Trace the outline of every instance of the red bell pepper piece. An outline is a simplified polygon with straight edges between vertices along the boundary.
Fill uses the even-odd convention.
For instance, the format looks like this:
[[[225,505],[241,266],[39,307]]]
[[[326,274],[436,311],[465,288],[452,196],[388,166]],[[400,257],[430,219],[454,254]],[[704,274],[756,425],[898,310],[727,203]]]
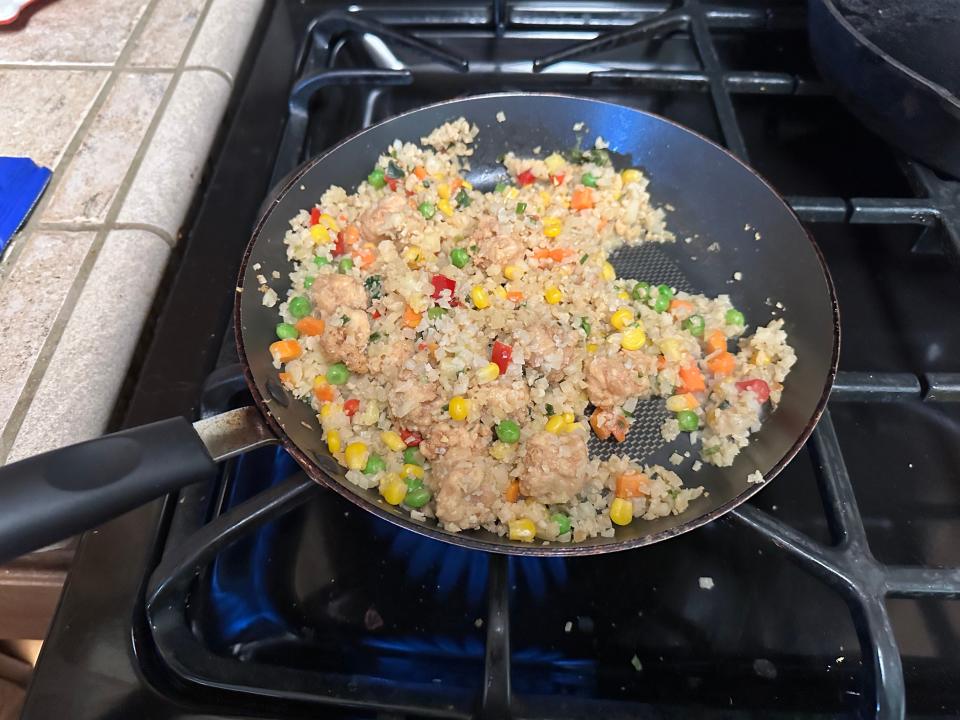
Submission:
[[[400,434],[402,441],[409,447],[414,447],[419,446],[422,441],[422,436],[418,433],[413,431],[400,429]]]
[[[517,181],[520,186],[524,186],[532,184],[536,181],[531,171],[529,169],[520,173],[517,177]]]
[[[511,361],[512,355],[512,346],[496,341],[495,341],[492,348],[491,355],[491,361],[498,366],[501,374],[505,373]]]
[[[736,382],[736,387],[742,391],[751,391],[756,395],[759,402],[764,403],[769,399],[770,393],[770,389],[768,385],[765,381],[758,379],[752,379],[743,381]]]
[[[565,176],[564,174],[558,174],[554,175],[550,174],[549,178],[554,187],[557,187],[563,183]]]
[[[312,226],[318,224],[320,220],[320,216],[321,212],[319,208],[315,207],[310,210],[310,225]]]
[[[396,192],[398,185],[398,180],[394,178],[386,177],[386,182],[392,191]]]
[[[431,282],[434,288],[431,298],[435,300],[439,299],[443,290],[449,290],[450,294],[450,300],[453,301],[456,287],[456,281],[442,274],[438,274],[431,277]]]
[[[348,400],[344,402],[343,407],[344,414],[351,418],[359,409],[360,401],[355,398]]]
[[[344,234],[342,230],[336,234],[336,239],[333,250],[333,255],[336,256],[344,255],[346,252],[346,244]]]

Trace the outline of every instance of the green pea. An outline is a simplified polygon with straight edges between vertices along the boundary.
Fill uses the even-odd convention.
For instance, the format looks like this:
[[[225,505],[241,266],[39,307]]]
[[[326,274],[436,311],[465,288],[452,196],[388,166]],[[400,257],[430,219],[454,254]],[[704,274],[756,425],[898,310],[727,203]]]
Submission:
[[[422,466],[424,461],[423,457],[415,447],[409,447],[403,450],[403,460],[404,464],[412,464]]]
[[[433,218],[436,212],[436,208],[434,204],[429,202],[425,201],[418,206],[418,210],[425,219],[429,219]]]
[[[327,257],[318,255],[314,257],[313,261],[318,267],[328,265],[330,261]]]
[[[346,274],[354,267],[354,263],[352,259],[348,257],[345,257],[340,260],[338,264],[338,274]]]
[[[431,492],[424,486],[408,492],[403,502],[408,506],[416,509],[424,506],[431,500]]]
[[[592,327],[590,322],[588,318],[584,316],[581,319],[580,325],[586,335],[590,335]]]
[[[569,516],[563,513],[558,513],[551,514],[550,519],[558,525],[558,534],[562,535],[571,531],[571,522]]]
[[[494,188],[494,192],[500,194],[498,193],[502,193],[505,190],[507,186],[506,184],[502,182],[497,182]]]
[[[304,277],[303,285],[305,289],[310,289],[313,285],[315,281],[315,278],[311,276]]]
[[[500,422],[496,427],[496,432],[498,439],[502,442],[509,444],[513,444],[519,441],[520,435],[520,430],[519,426],[515,421],[507,419]]]
[[[465,189],[461,188],[455,197],[458,207],[462,208],[467,207],[472,203],[472,201]]]
[[[377,166],[367,177],[368,183],[373,187],[378,189],[383,188],[386,184],[385,174],[383,169]]]
[[[635,301],[644,301],[648,296],[649,288],[650,286],[648,282],[640,281],[635,284],[632,290],[632,296]]]
[[[311,313],[311,305],[308,299],[302,296],[296,296],[289,301],[288,308],[291,315],[298,319],[305,317]]]
[[[589,172],[582,174],[581,183],[585,186],[593,188],[596,188],[597,186],[596,178]]]
[[[279,323],[276,327],[276,334],[278,338],[283,340],[290,339],[298,339],[299,333],[293,325],[288,323]]]
[[[527,207],[527,203],[523,202],[518,202],[516,206],[516,215],[523,215]]]
[[[447,310],[444,308],[437,306],[428,309],[427,313],[428,319],[432,320],[436,320],[442,317],[446,314]]]
[[[745,323],[745,318],[742,312],[735,309],[730,309],[725,314],[725,324],[732,325],[743,326]]]
[[[698,337],[703,335],[705,325],[703,317],[700,315],[691,315],[683,322],[682,327],[693,335]]]
[[[404,480],[407,485],[408,491],[412,491],[417,489],[423,486],[423,480],[415,475],[408,475]]]
[[[692,432],[698,429],[699,425],[699,419],[696,413],[690,410],[682,410],[676,414],[676,418],[679,424],[680,429],[685,432]]]
[[[332,385],[340,385],[344,384],[349,380],[350,372],[344,363],[336,363],[328,367],[326,374],[327,382]]]
[[[669,285],[663,284],[657,285],[657,292],[660,297],[664,297],[668,299],[668,300],[673,298],[674,293],[672,289]]]
[[[381,457],[375,454],[371,454],[368,458],[368,460],[362,472],[367,475],[374,475],[385,470],[386,468],[386,463]]]
[[[469,254],[464,248],[456,248],[451,251],[450,258],[453,265],[458,268],[462,268],[466,266],[471,258]]]
[[[652,307],[656,312],[662,312],[666,311],[669,307],[670,303],[670,298],[658,295],[653,304]]]

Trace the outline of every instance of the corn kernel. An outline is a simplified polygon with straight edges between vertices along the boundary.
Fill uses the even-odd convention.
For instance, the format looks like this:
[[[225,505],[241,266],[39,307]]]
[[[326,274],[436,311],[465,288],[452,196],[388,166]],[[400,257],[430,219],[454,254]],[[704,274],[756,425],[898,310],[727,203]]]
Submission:
[[[622,330],[634,322],[634,315],[632,311],[627,308],[620,308],[611,315],[610,320],[611,325],[618,330]]]
[[[642,176],[639,170],[632,168],[622,170],[621,177],[624,183],[625,184],[634,183],[640,181]]]
[[[544,299],[549,304],[559,304],[563,298],[563,294],[561,290],[554,286],[548,286],[544,292]]]
[[[406,496],[408,489],[406,483],[394,473],[391,473],[394,477],[389,478],[386,482],[382,484],[381,493],[388,504],[396,506],[402,503]]]
[[[610,262],[606,261],[602,264],[602,269],[601,273],[604,280],[611,282],[616,279],[616,273],[614,268]]]
[[[509,529],[509,539],[526,542],[533,542],[536,534],[536,527],[534,521],[528,518],[522,518],[509,521],[508,525]]]
[[[507,293],[504,287],[499,285],[494,288],[494,294],[498,299],[505,300],[507,299]]]
[[[477,379],[480,384],[488,383],[497,379],[500,373],[500,370],[498,365],[492,362],[490,362],[477,372]]]
[[[367,445],[362,442],[354,442],[348,444],[344,451],[346,463],[347,467],[352,470],[363,470],[366,464],[370,454]]]
[[[398,433],[394,431],[385,431],[381,433],[380,437],[384,444],[392,451],[399,452],[406,448],[406,444]]]
[[[499,461],[505,461],[513,455],[513,449],[509,444],[498,441],[490,445],[489,453],[493,458]]]
[[[555,433],[561,432],[565,423],[562,415],[552,415],[547,422],[545,428],[548,432]]]
[[[464,179],[464,180],[461,181],[461,185],[468,190],[472,191],[474,189],[472,184],[468,181]]]
[[[320,215],[320,220],[331,230],[335,232],[339,232],[340,228],[337,222],[329,213],[324,213]]]
[[[549,206],[552,198],[551,194],[545,190],[539,190],[538,195],[541,203],[544,207]]]
[[[437,208],[447,217],[451,217],[454,211],[448,199],[440,199],[437,203]]]
[[[630,298],[630,294],[625,291],[620,291],[618,292],[617,297],[622,300],[629,300]]]
[[[578,422],[575,422],[564,425],[563,432],[567,433],[583,429],[582,423]]]
[[[688,404],[688,400],[684,394],[678,394],[669,397],[666,401],[666,408],[671,412],[678,412],[689,409]]]
[[[457,421],[465,421],[469,413],[469,401],[461,396],[455,396],[449,401],[448,411],[452,420]]]
[[[321,407],[320,413],[321,419],[326,419],[334,414],[342,411],[342,406],[340,403],[328,402]]]
[[[681,356],[679,341],[673,338],[668,338],[661,341],[658,348],[668,361],[674,362],[680,360]]]
[[[630,524],[633,518],[633,505],[629,500],[622,498],[615,498],[611,504],[609,513],[611,521],[618,525],[624,526]]]
[[[565,166],[565,160],[559,153],[553,153],[544,159],[545,164],[549,173],[554,175],[559,170]]]
[[[562,229],[562,222],[560,218],[552,216],[548,216],[543,219],[543,231],[545,236],[549,238],[556,238],[560,233]]]
[[[321,374],[322,375],[317,375],[314,379],[313,384],[316,389],[328,383],[327,382],[326,376]]]
[[[319,224],[310,226],[310,234],[315,243],[329,243],[331,239],[327,228]]]
[[[646,340],[645,330],[641,327],[630,327],[622,335],[620,343],[622,348],[629,351],[639,350],[644,344]]]
[[[327,434],[327,445],[328,449],[331,454],[339,452],[341,449],[341,438],[339,432],[336,430],[330,430]]]
[[[511,281],[515,281],[522,277],[523,273],[522,269],[513,265],[509,265],[503,268],[503,274],[506,279]]]
[[[757,350],[754,356],[753,361],[755,365],[759,366],[763,366],[769,364],[771,360],[768,354],[762,350]]]
[[[586,348],[587,352],[591,354],[596,352],[598,348],[598,344],[590,342],[592,343],[587,343]]]
[[[574,413],[568,412],[562,414],[562,416],[564,423],[570,424],[574,423],[575,419]]]
[[[512,186],[507,189],[506,195],[511,199],[516,199],[519,195],[519,190],[515,187]]]
[[[375,425],[379,419],[380,410],[378,402],[373,399],[369,399],[363,405],[359,416],[355,416],[353,422],[362,426],[368,426]]]
[[[420,465],[409,463],[403,465],[401,470],[400,477],[405,480],[409,478],[423,478],[424,474],[424,470]]]
[[[476,309],[484,309],[490,307],[490,300],[487,291],[482,287],[478,285],[472,288],[470,292],[470,296]]]
[[[450,198],[450,188],[447,183],[443,183],[438,185],[437,190],[439,198],[447,200]]]
[[[422,258],[422,250],[417,246],[410,245],[404,250],[401,257],[408,266],[413,267],[417,265]]]

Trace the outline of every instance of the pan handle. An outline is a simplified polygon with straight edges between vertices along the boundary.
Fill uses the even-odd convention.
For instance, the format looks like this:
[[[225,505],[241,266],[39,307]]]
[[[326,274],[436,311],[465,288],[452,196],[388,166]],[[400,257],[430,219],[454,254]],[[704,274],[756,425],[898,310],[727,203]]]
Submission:
[[[98,525],[137,506],[187,485],[212,478],[218,461],[263,445],[278,442],[255,408],[247,407],[218,415],[192,424],[184,418],[173,418],[107,435],[96,439],[48,452],[0,467],[0,564]]]

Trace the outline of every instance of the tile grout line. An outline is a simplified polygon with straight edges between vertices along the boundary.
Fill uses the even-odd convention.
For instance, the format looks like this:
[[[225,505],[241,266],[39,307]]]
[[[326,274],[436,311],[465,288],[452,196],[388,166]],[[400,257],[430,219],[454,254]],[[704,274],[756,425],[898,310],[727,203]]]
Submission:
[[[105,64],[30,64],[0,63],[0,71],[8,70],[12,71],[38,69],[43,70],[68,71],[113,71],[116,66]],[[178,67],[141,65],[142,66],[128,66],[122,69],[125,74],[173,74],[178,71]],[[221,69],[210,65],[193,64],[184,66],[181,70],[205,70],[219,74],[232,83],[227,73]]]
[[[165,229],[149,223],[125,223],[115,222],[108,228],[105,223],[95,222],[88,223],[64,221],[40,221],[36,227],[37,231],[58,232],[99,232],[103,230],[142,230],[148,231],[158,236],[172,247],[176,245],[175,240]]]
[[[81,295],[101,249],[121,209],[144,156],[149,148],[155,133],[178,86],[188,57],[205,21],[213,0],[206,0],[191,36],[183,50],[168,87],[114,197],[112,204],[83,261],[79,272],[66,296],[48,335],[44,342],[8,420],[0,432],[0,464],[4,464],[13,447],[36,391],[39,387],[68,322],[72,316],[72,307]],[[160,0],[151,0],[123,48],[92,109],[79,130],[68,147],[71,152],[75,152],[82,136],[86,134],[93,117],[101,108],[119,76],[126,71],[126,61]],[[47,189],[44,199],[49,200],[55,187]],[[34,210],[38,214],[47,204]]]

